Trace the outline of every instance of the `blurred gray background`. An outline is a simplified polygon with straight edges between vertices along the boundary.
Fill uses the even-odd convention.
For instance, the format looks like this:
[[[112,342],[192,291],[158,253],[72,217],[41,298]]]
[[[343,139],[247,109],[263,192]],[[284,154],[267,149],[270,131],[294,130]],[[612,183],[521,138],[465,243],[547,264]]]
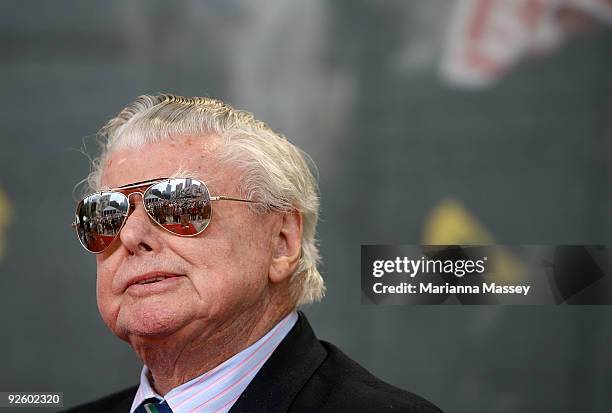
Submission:
[[[137,383],[141,365],[128,346],[111,335],[100,319],[95,300],[95,259],[82,249],[69,225],[74,211],[73,186],[89,172],[89,162],[80,150],[96,155],[95,132],[138,94],[163,92],[217,97],[256,114],[311,155],[319,167],[322,208],[319,235],[328,294],[322,303],[304,308],[320,338],[333,342],[383,380],[426,397],[448,412],[608,412],[612,403],[612,310],[608,307],[467,307],[366,306],[360,304],[360,245],[438,243],[573,244],[610,243],[612,232],[612,28],[607,1],[362,1],[219,0],[215,1],[7,1],[0,2],[0,81],[2,85],[0,151],[0,391],[64,391],[65,406],[71,406]]]

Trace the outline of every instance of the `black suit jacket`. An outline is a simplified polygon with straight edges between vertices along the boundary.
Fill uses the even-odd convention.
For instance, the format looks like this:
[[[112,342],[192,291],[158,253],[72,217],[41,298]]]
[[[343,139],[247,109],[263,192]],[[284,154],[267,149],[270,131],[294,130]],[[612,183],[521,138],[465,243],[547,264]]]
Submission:
[[[437,407],[420,397],[385,383],[374,376],[331,344],[317,339],[304,315],[300,313],[296,324],[280,344],[230,410],[230,413],[319,412],[404,412],[419,413],[442,412]],[[128,413],[138,386],[135,386],[96,401],[68,410],[69,413],[99,412],[118,413]]]

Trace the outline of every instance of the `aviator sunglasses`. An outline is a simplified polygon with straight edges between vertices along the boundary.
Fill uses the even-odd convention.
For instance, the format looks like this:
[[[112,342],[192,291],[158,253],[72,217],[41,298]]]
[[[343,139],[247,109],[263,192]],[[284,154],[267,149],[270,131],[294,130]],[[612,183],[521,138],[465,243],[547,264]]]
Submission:
[[[211,196],[208,188],[202,181],[192,178],[158,178],[151,180],[133,183],[109,190],[94,193],[87,196],[77,204],[75,215],[75,220],[72,225],[76,230],[78,238],[84,248],[90,252],[96,254],[104,252],[118,236],[135,204],[130,204],[130,197],[135,194],[140,194],[147,214],[158,226],[175,235],[185,237],[197,236],[205,230],[212,218],[212,201],[223,200],[256,203],[256,201],[228,196]],[[144,189],[144,192],[136,189]]]

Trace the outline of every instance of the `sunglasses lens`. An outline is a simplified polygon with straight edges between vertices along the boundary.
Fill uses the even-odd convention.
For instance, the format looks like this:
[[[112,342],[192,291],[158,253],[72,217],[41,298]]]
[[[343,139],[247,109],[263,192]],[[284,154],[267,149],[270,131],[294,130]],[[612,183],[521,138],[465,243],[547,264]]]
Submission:
[[[116,237],[119,232],[128,213],[129,205],[128,199],[124,194],[113,192],[104,192],[96,194],[90,195],[80,202],[77,208],[75,220],[78,237],[85,248],[92,252],[97,253],[104,251],[112,242]]]
[[[212,212],[210,194],[204,182],[189,178],[180,179],[170,179],[151,186],[144,194],[144,200],[147,211],[154,220],[172,233],[185,236],[195,235],[204,230],[210,221]]]

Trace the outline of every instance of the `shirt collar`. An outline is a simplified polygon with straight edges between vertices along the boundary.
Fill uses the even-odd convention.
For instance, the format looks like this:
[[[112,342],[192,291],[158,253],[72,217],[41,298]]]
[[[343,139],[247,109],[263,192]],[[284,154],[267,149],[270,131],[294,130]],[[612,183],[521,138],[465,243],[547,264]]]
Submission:
[[[179,413],[183,411],[191,411],[207,403],[216,409],[220,407],[227,411],[236,399],[244,391],[255,375],[295,324],[298,318],[297,312],[293,311],[279,322],[265,335],[251,345],[211,370],[171,390],[163,397],[152,388],[149,379],[150,372],[147,366],[143,366],[140,376],[140,385],[137,391],[130,410],[131,413],[146,399],[153,398],[160,400],[165,400],[175,413]]]

